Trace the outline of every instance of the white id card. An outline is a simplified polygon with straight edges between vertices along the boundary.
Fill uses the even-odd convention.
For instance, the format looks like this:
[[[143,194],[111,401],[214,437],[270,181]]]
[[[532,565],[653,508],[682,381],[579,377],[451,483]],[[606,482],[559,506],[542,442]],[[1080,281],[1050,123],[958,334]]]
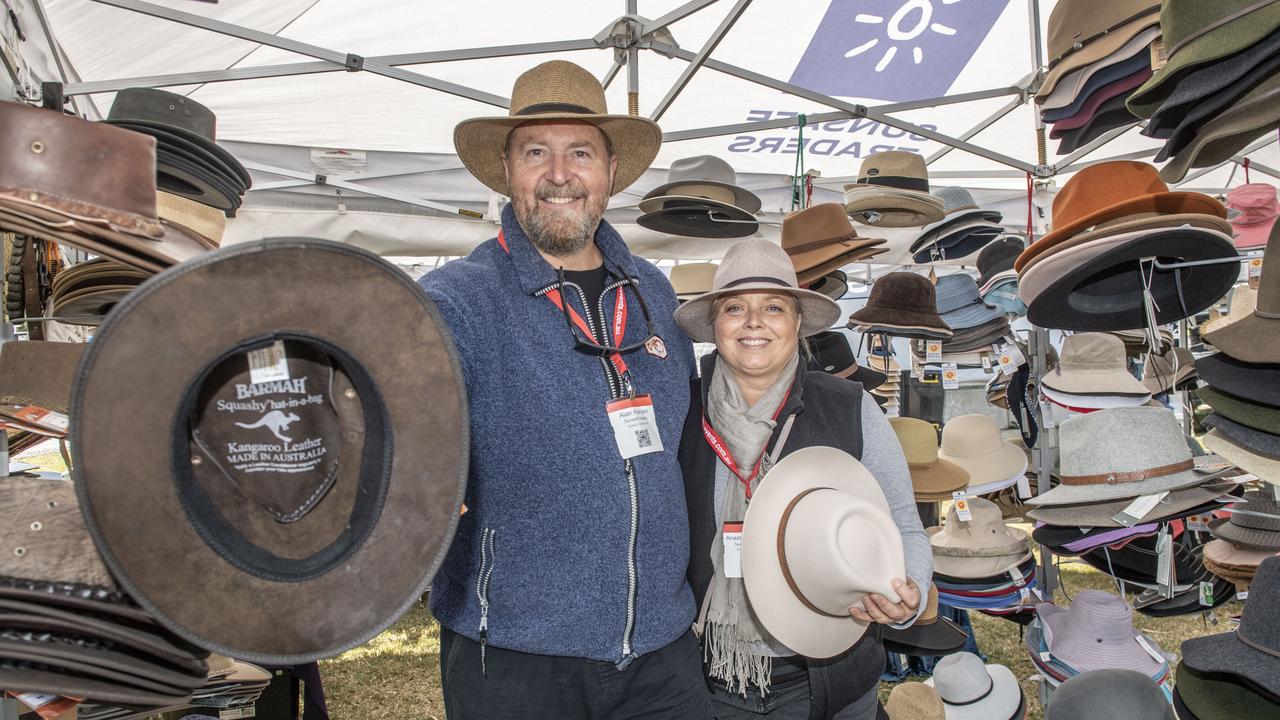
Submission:
[[[616,400],[606,404],[606,410],[615,435],[615,440],[622,458],[628,459],[645,454],[662,451],[663,447],[656,422],[656,416],[651,395],[639,395],[633,398]]]
[[[725,522],[722,529],[724,552],[723,565],[726,578],[742,578],[741,550],[742,544],[742,532],[743,524],[740,520],[735,522]]]

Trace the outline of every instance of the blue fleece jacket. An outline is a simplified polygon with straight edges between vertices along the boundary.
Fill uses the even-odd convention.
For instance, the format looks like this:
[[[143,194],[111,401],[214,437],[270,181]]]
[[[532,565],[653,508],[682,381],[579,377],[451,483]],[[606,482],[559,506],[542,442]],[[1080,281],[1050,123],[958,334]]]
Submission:
[[[468,256],[424,275],[421,285],[437,303],[454,336],[463,366],[470,401],[471,453],[465,515],[431,590],[431,608],[442,625],[457,633],[496,647],[530,653],[588,658],[625,665],[632,658],[664,647],[688,630],[696,612],[686,577],[689,537],[682,474],[676,458],[694,365],[691,343],[672,320],[677,301],[666,277],[652,264],[634,257],[614,229],[602,221],[594,239],[613,278],[633,277],[636,286],[623,287],[629,312],[622,347],[650,337],[636,293],[640,293],[667,352],[665,359],[640,349],[623,356],[636,393],[652,395],[663,451],[634,457],[630,474],[621,456],[604,406],[610,399],[627,393],[610,362],[577,350],[564,316],[544,293],[558,286],[558,274],[531,245],[508,204],[502,214],[503,245],[495,238],[480,245]],[[617,294],[612,278],[598,306],[584,312],[580,293],[567,286],[562,297],[594,327],[612,325]]]

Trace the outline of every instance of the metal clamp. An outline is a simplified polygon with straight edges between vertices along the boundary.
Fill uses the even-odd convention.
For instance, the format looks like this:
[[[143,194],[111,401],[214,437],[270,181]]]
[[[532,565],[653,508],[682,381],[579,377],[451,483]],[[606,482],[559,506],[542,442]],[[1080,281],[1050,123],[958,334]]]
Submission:
[[[1263,252],[1255,251],[1250,253],[1233,257],[1166,263],[1162,262],[1157,258],[1144,258],[1143,262],[1150,261],[1155,269],[1162,270],[1169,270],[1190,267],[1244,262],[1254,258],[1263,257]]]
[[[362,71],[364,68],[365,57],[359,55],[348,53],[346,56],[344,65],[347,72],[355,72]]]

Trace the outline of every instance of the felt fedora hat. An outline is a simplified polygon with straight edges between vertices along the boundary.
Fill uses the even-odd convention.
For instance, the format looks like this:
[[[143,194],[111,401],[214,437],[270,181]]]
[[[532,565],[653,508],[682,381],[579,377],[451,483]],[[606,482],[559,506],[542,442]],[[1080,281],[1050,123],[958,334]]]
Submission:
[[[1013,672],[1003,665],[984,664],[978,656],[967,651],[945,656],[935,667],[933,676],[924,683],[936,689],[945,706],[947,720],[1014,720],[1022,717],[1023,707],[1022,690]]]
[[[807,337],[829,328],[840,315],[839,306],[827,296],[799,287],[794,268],[785,251],[777,245],[762,238],[748,238],[734,243],[726,252],[715,273],[712,289],[684,303],[676,310],[675,317],[682,329],[697,342],[715,342],[713,307],[714,301],[721,296],[747,292],[773,292],[790,295],[797,299],[801,318],[800,337]]]
[[[1265,62],[1249,68],[1244,76],[1209,96],[1193,103],[1185,112],[1161,114],[1159,124],[1153,119],[1142,132],[1146,135],[1165,140],[1164,144],[1152,160],[1159,164],[1180,153],[1195,140],[1199,131],[1208,124],[1221,122],[1221,117],[1245,96],[1272,77],[1280,66],[1280,57],[1267,57]],[[1280,34],[1273,33],[1274,37],[1265,42],[1270,48],[1271,53],[1280,52]],[[1223,62],[1228,65],[1235,65],[1235,58]],[[1211,66],[1204,69],[1214,71],[1215,67]]]
[[[1150,68],[1150,44],[1161,36],[1157,25],[1152,25],[1136,33],[1117,51],[1097,61],[1071,71],[1062,76],[1048,95],[1038,95],[1036,101],[1039,105],[1045,122],[1050,122],[1055,113],[1074,114],[1093,92],[1104,86],[1134,72],[1140,62],[1142,67]]]
[[[1254,429],[1230,419],[1218,413],[1214,412],[1206,416],[1202,421],[1203,426],[1218,430],[1225,438],[1234,443],[1247,449],[1254,454],[1274,460],[1280,460],[1280,435]]]
[[[1214,230],[1184,227],[1124,233],[1054,253],[1024,272],[1019,279],[1019,293],[1028,309],[1028,320],[1041,327],[1078,331],[1124,330],[1145,327],[1144,285],[1149,288],[1156,324],[1168,324],[1200,312],[1221,298],[1231,287],[1240,269],[1233,264],[1223,263],[1168,269],[1153,268],[1144,274],[1142,260],[1149,258],[1176,261],[1222,260],[1237,255],[1230,236]]]
[[[1254,430],[1280,436],[1280,408],[1259,403],[1249,399],[1231,395],[1211,386],[1206,385],[1195,390],[1199,399],[1207,405],[1219,416]]]
[[[1143,647],[1133,623],[1133,610],[1125,599],[1111,593],[1098,590],[1082,590],[1074,596],[1069,607],[1063,608],[1051,603],[1042,603],[1036,606],[1036,613],[1043,627],[1044,638],[1052,656],[1081,673],[1099,670],[1123,669],[1140,672],[1149,677],[1157,675],[1164,663],[1155,659]],[[1147,642],[1154,646],[1154,641],[1147,638]]]
[[[679,198],[703,201],[729,209],[736,209],[751,215],[759,212],[762,202],[756,194],[738,185],[735,171],[729,163],[715,156],[703,155],[674,160],[668,170],[668,181],[647,192],[639,204],[640,211],[647,213],[661,209],[666,200]]]
[[[1189,349],[1180,346],[1168,349],[1165,353],[1152,352],[1148,354],[1143,373],[1143,384],[1151,394],[1159,394],[1194,383],[1196,379],[1195,358]]]
[[[1124,96],[1152,75],[1149,68],[1144,68],[1099,87],[1081,103],[1074,113],[1059,116],[1052,120],[1047,117],[1043,119],[1053,124],[1052,138],[1061,137],[1065,131],[1085,127],[1094,123],[1095,119],[1104,112],[1104,107],[1114,107],[1107,104],[1114,101],[1122,106]],[[1128,113],[1127,108],[1123,112]]]
[[[713,263],[681,263],[672,267],[668,277],[679,301],[684,302],[711,290],[713,286],[715,274],[718,266]]]
[[[946,720],[946,707],[934,688],[919,682],[905,682],[894,686],[884,708],[890,720]]]
[[[919,236],[912,244],[913,251],[945,233],[948,227],[966,220],[982,219],[998,223],[1003,217],[999,211],[981,209],[967,188],[959,186],[949,186],[936,189],[930,193],[943,202],[944,219],[923,227]]]
[[[904,151],[888,151],[869,155],[863,161],[855,183],[844,186],[845,211],[859,223],[884,227],[920,227],[942,220],[944,216],[943,201],[930,194],[927,168],[924,158],[917,153]]]
[[[786,215],[783,219],[780,244],[790,258],[801,283],[805,285],[854,260],[866,258],[872,249],[886,243],[884,239],[860,237],[841,207],[835,203],[821,203]]]
[[[0,344],[0,419],[20,424],[30,430],[46,435],[65,437],[69,424],[68,420],[69,396],[77,365],[85,348],[84,344],[37,341],[11,341]]]
[[[913,487],[916,497],[949,498],[954,491],[963,489],[969,484],[969,475],[962,467],[938,457],[938,432],[933,424],[916,418],[893,418],[890,423],[901,445],[908,464]]]
[[[1184,661],[1177,666],[1173,703],[1178,720],[1234,720],[1238,718],[1262,718],[1280,715],[1280,698],[1265,692],[1256,686],[1236,675],[1201,673],[1191,670]]]
[[[1216,520],[1210,523],[1210,530],[1216,538],[1221,539],[1243,548],[1280,552],[1280,506],[1268,491],[1247,491],[1241,500],[1227,509],[1230,514],[1228,518]]]
[[[258,662],[293,665],[337,654],[377,635],[417,601],[435,573],[456,527],[466,480],[467,419],[459,360],[436,307],[415,283],[372,253],[343,244],[313,239],[271,239],[226,247],[149,279],[117,307],[96,334],[80,363],[71,397],[72,467],[83,515],[103,559],[123,588],[167,628],[201,647]],[[272,299],[304,294],[315,310],[305,318]],[[326,598],[321,614],[297,612],[317,596]],[[147,524],[139,531],[136,508],[147,508]],[[389,341],[382,329],[394,325],[404,331]],[[208,602],[190,603],[193,586]],[[120,428],[140,428],[123,441]]]
[[[982,249],[976,260],[976,265],[979,272],[978,284],[985,288],[989,282],[999,274],[1014,270],[1014,263],[1025,247],[1024,239],[1015,235],[1007,235],[992,242]]]
[[[1202,339],[1227,355],[1240,361],[1258,364],[1269,364],[1280,363],[1280,270],[1268,268],[1264,263],[1262,277],[1258,286],[1254,308],[1251,313],[1225,326],[1202,334]],[[1280,229],[1273,229],[1267,245],[1268,253],[1273,258],[1280,257]],[[1280,266],[1276,261],[1273,266]]]
[[[1182,660],[1193,671],[1204,673],[1224,673],[1242,678],[1252,683],[1273,697],[1280,696],[1280,605],[1273,600],[1280,595],[1280,558],[1270,558],[1260,564],[1250,589],[1250,601],[1246,601],[1240,624],[1236,632],[1189,639],[1182,643]]]
[[[1080,395],[1115,395],[1148,398],[1152,392],[1129,372],[1123,342],[1115,336],[1103,333],[1080,333],[1066,337],[1063,341],[1059,362],[1042,378],[1041,383],[1053,390]]]
[[[866,305],[854,312],[850,317],[850,321],[860,325],[911,328],[935,331],[949,337],[953,331],[941,318],[938,312],[935,286],[926,276],[910,272],[898,271],[884,274],[872,284]]]
[[[514,83],[508,116],[475,118],[462,121],[454,128],[454,146],[459,157],[470,172],[482,183],[499,194],[510,196],[502,155],[509,133],[525,122],[554,120],[587,122],[598,127],[609,141],[618,163],[610,194],[616,194],[632,184],[651,164],[661,146],[661,130],[653,121],[637,116],[608,114],[603,88],[599,81],[585,69],[568,61],[554,60],[538,65],[519,76]]]
[[[1192,168],[1211,167],[1227,160],[1243,149],[1253,140],[1267,133],[1280,122],[1280,75],[1272,75],[1197,129],[1188,143],[1172,154],[1158,155],[1156,161],[1169,160],[1160,170],[1160,177],[1168,182],[1180,182]]]
[[[1025,500],[1030,505],[1058,505],[1108,501],[1185,488],[1205,483],[1206,478],[1194,470],[1194,462],[1177,421],[1171,411],[1162,407],[1141,406],[1112,408],[1070,418],[1059,425],[1061,484],[1047,492]]]
[[[1265,481],[1274,484],[1280,484],[1280,461],[1262,455],[1249,448],[1238,443],[1217,429],[1211,429],[1200,439],[1206,450],[1219,455],[1237,467],[1260,478]]]
[[[1128,106],[1138,117],[1150,117],[1186,73],[1197,68],[1234,54],[1258,42],[1280,25],[1280,4],[1273,1],[1241,0],[1223,0],[1207,3],[1190,0],[1168,0],[1161,5],[1160,22],[1167,61],[1146,84],[1133,93]]]
[[[1109,669],[1086,672],[1068,679],[1052,692],[1046,709],[1045,720],[1095,720],[1108,717],[1130,720],[1176,720],[1168,701],[1160,687],[1152,678],[1133,670]]]
[[[1239,249],[1250,249],[1266,246],[1271,236],[1277,219],[1280,215],[1280,202],[1277,198],[1277,190],[1273,185],[1262,183],[1250,183],[1230,189],[1227,194],[1226,207],[1239,213],[1231,222],[1236,236],[1234,241]]]
[[[229,152],[216,143],[216,115],[204,105],[188,97],[156,88],[127,88],[117,93],[105,122],[151,130],[156,130],[163,134],[157,137],[176,136],[182,144],[208,155],[230,171],[235,180],[244,188],[251,187],[251,177],[242,164]]]
[[[1073,504],[1036,506],[1028,509],[1026,515],[1032,519],[1053,526],[1079,528],[1117,528],[1123,526],[1114,520],[1115,516],[1128,507],[1132,500],[1126,497],[1119,500]],[[1144,516],[1136,519],[1140,522],[1153,522],[1176,516],[1214,501],[1227,495],[1235,486],[1227,484],[1208,484],[1171,491]]]
[[[766,474],[746,511],[742,540],[742,569],[745,586],[753,611],[770,634],[790,649],[809,658],[829,658],[848,650],[864,634],[868,626],[853,619],[847,609],[867,594],[877,593],[896,603],[899,599],[890,582],[906,576],[902,540],[878,483],[861,463],[843,451],[828,447],[808,447],[787,455]]]
[[[1141,213],[1173,214],[1178,213],[1208,214],[1225,219],[1227,210],[1220,202],[1203,193],[1170,191],[1154,166],[1138,161],[1117,160],[1100,163],[1084,168],[1073,176],[1054,197],[1052,216],[1052,230],[1027,248],[1014,264],[1020,272],[1032,258],[1045,252],[1079,232],[1102,223]]]
[[[849,283],[847,275],[842,270],[835,270],[826,274],[809,284],[807,288],[837,301],[847,295]]]
[[[1024,531],[1006,525],[1000,507],[985,498],[975,497],[968,500],[972,520],[961,520],[953,503],[947,514],[943,526],[929,528],[930,540],[936,572],[955,578],[987,578],[997,575],[1026,558],[1030,552],[1029,537]]]
[[[1197,374],[1213,388],[1238,397],[1249,398],[1256,402],[1273,407],[1280,407],[1280,364],[1255,364],[1237,360],[1223,353],[1217,353],[1196,359]]]
[[[939,603],[937,586],[931,583],[927,595],[925,606],[916,620],[910,627],[900,629],[887,626],[882,628],[882,641],[888,651],[907,655],[928,656],[944,655],[960,651],[969,637],[968,633],[949,620],[938,616]]]
[[[1027,465],[1027,458],[1021,450],[1002,440],[999,429],[994,419],[988,416],[979,414],[970,414],[955,417],[947,421],[943,429],[939,457],[961,466],[970,474],[970,487],[1006,480],[1025,472]]]
[[[1025,273],[1039,263],[1056,254],[1070,249],[1127,233],[1188,227],[1214,230],[1230,236],[1233,232],[1233,227],[1225,218],[1203,213],[1182,213],[1166,214],[1149,212],[1130,215],[1099,223],[1089,230],[1076,233],[1044,252],[1039,251],[1022,262],[1022,255],[1015,263],[1016,272]]]
[[[1038,101],[1047,97],[1067,74],[1116,54],[1135,36],[1158,22],[1160,3],[1152,0],[1120,0],[1116,2],[1101,3],[1093,0],[1064,0],[1055,5],[1048,18],[1046,44],[1049,68],[1036,96]]]
[[[874,390],[886,382],[887,376],[883,373],[858,364],[847,336],[839,331],[824,331],[811,336],[808,340],[812,356],[808,369],[827,373],[858,382],[868,391]]]
[[[913,260],[922,264],[938,261],[953,260],[969,256],[977,252],[1000,236],[1005,230],[999,225],[987,220],[977,218],[963,220],[953,226],[949,227],[927,243],[913,251]]]
[[[700,238],[727,239],[746,237],[756,234],[759,222],[744,212],[722,208],[703,201],[678,199],[669,202],[662,208],[653,212],[643,214],[636,218],[636,223],[647,229],[671,235]]]

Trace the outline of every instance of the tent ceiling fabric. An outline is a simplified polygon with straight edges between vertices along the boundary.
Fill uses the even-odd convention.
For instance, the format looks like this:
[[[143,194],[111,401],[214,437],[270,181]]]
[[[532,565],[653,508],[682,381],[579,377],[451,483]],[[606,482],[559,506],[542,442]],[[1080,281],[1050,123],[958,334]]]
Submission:
[[[229,241],[271,234],[311,234],[356,243],[388,255],[458,255],[493,234],[492,223],[446,215],[437,208],[460,208],[492,216],[497,199],[464,171],[453,153],[452,128],[461,118],[506,114],[498,107],[374,74],[341,71],[167,87],[198,100],[217,112],[219,140],[252,168],[255,184],[239,217],[229,225]],[[833,107],[721,72],[717,62],[869,107],[1014,87],[1033,73],[1029,0],[755,0],[740,17],[659,121],[667,133],[836,112]],[[571,12],[549,12],[543,4],[493,0],[424,4],[405,1],[281,0],[270,3],[163,1],[157,5],[332,50],[366,57],[593,38],[623,15],[624,0],[580,4]],[[42,0],[53,37],[63,50],[68,81],[75,83],[315,62],[314,58],[88,0]],[[805,167],[820,171],[814,201],[840,201],[842,184],[855,176],[864,155],[884,149],[912,149],[937,160],[930,165],[934,186],[960,184],[976,189],[979,200],[1004,210],[1008,227],[1026,226],[1026,178],[1022,171],[870,118],[809,124]],[[712,153],[735,165],[743,184],[762,195],[767,220],[777,221],[788,208],[798,129],[793,126],[666,142],[652,170],[611,202],[609,216],[638,251],[651,257],[717,258],[727,243],[655,235],[634,225],[639,196],[663,181],[671,160]],[[891,113],[894,117],[1033,165],[1037,162],[1033,107],[1016,93]],[[604,78],[615,61],[612,48],[422,64],[403,68],[505,98],[516,76],[535,63],[556,57],[572,60]],[[640,113],[650,115],[685,69],[687,61],[642,49],[638,55]],[[735,4],[715,1],[668,27],[681,51],[697,54]],[[1154,151],[1158,144],[1131,129],[1079,161]],[[58,79],[51,52],[32,41],[23,53],[37,79]],[[1227,165],[1190,182],[1187,187],[1217,189],[1243,182],[1243,174]],[[624,67],[606,91],[613,112],[627,109],[627,72]],[[640,17],[655,19],[683,5],[677,0],[637,0]],[[903,264],[910,233],[896,232],[884,262]],[[1280,146],[1272,143],[1254,152],[1255,162],[1280,168]],[[316,153],[324,148],[357,151],[344,166]],[[39,27],[31,0],[13,0],[29,27]],[[111,93],[88,95],[102,115],[110,108]],[[1039,2],[1039,21],[1045,23],[1054,1]],[[335,181],[323,186],[308,181],[320,173]],[[1051,195],[1041,192],[1037,202],[1047,212]],[[765,237],[776,237],[777,227],[763,226]]]

